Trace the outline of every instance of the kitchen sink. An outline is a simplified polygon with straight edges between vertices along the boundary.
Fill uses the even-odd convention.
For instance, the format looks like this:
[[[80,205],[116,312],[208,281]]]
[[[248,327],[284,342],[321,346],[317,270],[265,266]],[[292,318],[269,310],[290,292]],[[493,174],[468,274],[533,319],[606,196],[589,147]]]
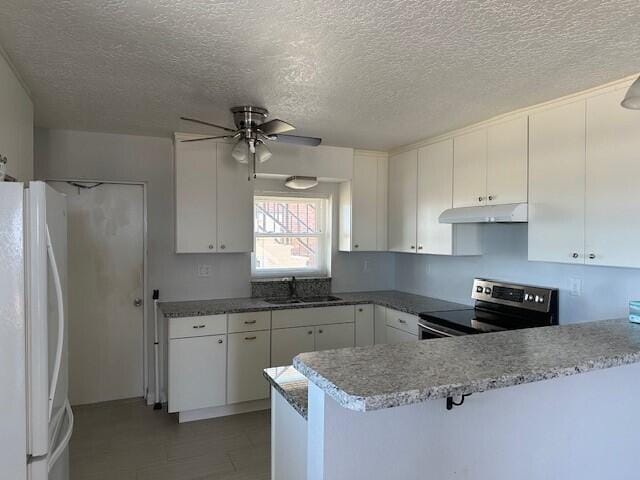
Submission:
[[[329,295],[324,295],[326,296],[319,296],[301,297],[300,300],[305,303],[309,303],[330,302],[341,301],[342,299],[341,298]]]
[[[288,297],[275,297],[271,298],[265,298],[264,301],[271,304],[280,305],[293,304],[302,303],[302,300],[296,298]]]

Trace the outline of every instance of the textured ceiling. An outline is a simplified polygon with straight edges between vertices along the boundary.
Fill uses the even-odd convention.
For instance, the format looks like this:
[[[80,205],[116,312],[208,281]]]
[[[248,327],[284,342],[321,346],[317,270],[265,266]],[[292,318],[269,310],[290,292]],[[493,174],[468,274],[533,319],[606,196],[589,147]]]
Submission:
[[[299,134],[322,136],[326,144],[386,150],[522,107],[640,72],[640,2],[636,0],[532,0],[528,1],[428,0],[317,0],[221,1],[199,0],[2,0],[0,8],[0,42],[33,92],[36,108],[36,123],[41,126],[156,135],[188,130],[177,118],[189,114],[232,126],[228,108],[242,103],[267,107],[273,115],[297,125]]]

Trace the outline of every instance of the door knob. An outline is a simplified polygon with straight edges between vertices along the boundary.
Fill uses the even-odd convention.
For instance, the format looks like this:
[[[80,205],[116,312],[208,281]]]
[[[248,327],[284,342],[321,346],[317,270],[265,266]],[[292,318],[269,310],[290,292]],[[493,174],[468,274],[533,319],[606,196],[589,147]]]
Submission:
[[[143,302],[144,301],[140,298],[136,298],[135,300],[134,298],[133,304],[135,307],[139,307],[142,306]]]

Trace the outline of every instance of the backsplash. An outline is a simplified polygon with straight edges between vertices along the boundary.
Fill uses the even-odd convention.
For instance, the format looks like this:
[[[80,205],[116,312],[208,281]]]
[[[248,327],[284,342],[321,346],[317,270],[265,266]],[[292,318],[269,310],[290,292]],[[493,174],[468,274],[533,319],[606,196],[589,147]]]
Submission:
[[[260,298],[265,297],[286,297],[290,295],[290,283],[288,279],[271,279],[267,280],[253,280],[251,283],[251,296]],[[296,278],[296,294],[301,297],[328,295],[331,293],[331,278]]]

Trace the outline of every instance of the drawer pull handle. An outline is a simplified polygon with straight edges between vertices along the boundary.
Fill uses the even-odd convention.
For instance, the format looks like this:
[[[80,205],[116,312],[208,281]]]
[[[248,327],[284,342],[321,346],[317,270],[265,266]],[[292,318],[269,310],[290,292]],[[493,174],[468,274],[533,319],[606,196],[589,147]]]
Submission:
[[[205,325],[203,324],[199,325],[194,325],[193,328],[196,329],[200,329],[205,328]]]
[[[399,317],[398,322],[402,324],[406,324],[407,323],[406,320],[402,319],[401,320]]]
[[[358,310],[359,312],[363,312],[363,308],[359,308]]]
[[[311,330],[309,331],[308,332],[309,335],[313,334],[313,331]]]
[[[220,338],[218,341],[218,344],[222,344],[223,342],[222,338],[221,340]]]
[[[248,320],[243,322],[245,323],[243,324],[247,324],[247,325],[251,324],[255,324],[256,322],[256,320]]]
[[[245,340],[254,340],[258,337],[254,336],[250,336],[252,337],[245,337]]]

